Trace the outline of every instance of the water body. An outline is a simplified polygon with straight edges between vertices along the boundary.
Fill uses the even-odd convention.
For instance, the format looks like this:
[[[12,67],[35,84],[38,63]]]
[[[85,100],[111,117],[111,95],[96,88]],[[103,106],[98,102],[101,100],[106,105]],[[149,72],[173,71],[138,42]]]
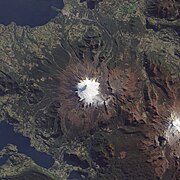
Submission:
[[[88,174],[83,172],[72,170],[74,171],[71,171],[69,176],[68,176],[67,180],[86,180],[88,175]]]
[[[40,166],[44,167],[45,168],[49,168],[54,164],[54,160],[51,155],[47,154],[48,153],[38,151],[34,148],[30,146],[30,139],[26,137],[25,137],[19,133],[16,133],[13,128],[13,126],[3,121],[3,122],[0,123],[0,150],[2,150],[7,144],[11,144],[16,145],[19,153],[22,153],[32,158],[33,161]],[[6,162],[7,158],[8,159],[6,155],[0,159],[0,165],[4,165],[2,164]]]
[[[65,153],[63,158],[63,162],[64,161],[68,162],[66,163],[73,166],[79,166],[84,169],[88,168],[89,166],[88,162],[85,160],[80,160],[77,155],[73,154],[69,154]]]
[[[5,162],[8,160],[9,156],[10,155],[4,155],[4,156],[0,158],[0,165],[1,167],[4,163],[5,165]]]
[[[12,22],[14,22],[18,25],[23,26],[27,25],[31,27],[39,26],[45,24],[57,15],[57,11],[54,10],[53,7],[60,9],[62,9],[64,5],[62,0],[0,0],[0,24],[8,25]]]

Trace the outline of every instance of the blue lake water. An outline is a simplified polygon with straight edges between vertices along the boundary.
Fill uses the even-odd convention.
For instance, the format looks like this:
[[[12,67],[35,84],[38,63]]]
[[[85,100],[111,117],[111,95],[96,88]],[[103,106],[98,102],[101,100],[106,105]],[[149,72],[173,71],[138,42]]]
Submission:
[[[23,26],[28,25],[31,27],[39,26],[44,24],[46,23],[57,15],[57,12],[51,7],[55,7],[59,9],[62,9],[64,5],[62,0],[0,0],[0,24],[8,25],[12,22],[14,22],[18,25],[19,25]]]
[[[4,156],[0,158],[0,165],[1,167],[4,163],[5,165],[5,162],[8,160],[9,156],[10,155],[4,155]]]
[[[22,153],[32,158],[33,161],[40,166],[44,167],[45,168],[49,168],[54,164],[54,160],[51,155],[47,154],[48,153],[38,151],[34,148],[30,146],[30,139],[18,133],[14,132],[13,126],[3,121],[3,122],[0,123],[0,150],[2,150],[7,144],[11,144],[16,145],[19,153]],[[6,155],[1,158],[0,159],[0,165],[3,165],[6,161],[9,158]]]
[[[67,180],[83,180],[87,179],[88,174],[83,172],[72,170],[74,171],[71,171],[69,176],[68,176]]]

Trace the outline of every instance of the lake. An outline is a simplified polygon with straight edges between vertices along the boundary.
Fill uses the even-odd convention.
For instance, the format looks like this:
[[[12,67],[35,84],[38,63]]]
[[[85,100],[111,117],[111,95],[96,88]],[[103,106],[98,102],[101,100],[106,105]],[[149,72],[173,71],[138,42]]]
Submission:
[[[32,158],[33,161],[40,166],[45,168],[49,168],[54,164],[54,160],[51,155],[47,154],[48,153],[38,151],[34,148],[30,146],[30,139],[26,137],[25,137],[19,133],[16,133],[13,128],[13,126],[4,121],[0,123],[0,150],[2,150],[7,144],[11,144],[16,145],[19,153],[22,153]],[[9,158],[6,155],[1,158],[0,159],[0,165],[3,165],[6,161]]]
[[[55,7],[59,9],[62,9],[64,5],[63,0],[0,0],[0,24],[8,25],[12,22],[14,22],[18,25],[23,26],[27,25],[31,27],[39,26],[45,24],[57,15],[57,11],[56,11],[51,7]]]

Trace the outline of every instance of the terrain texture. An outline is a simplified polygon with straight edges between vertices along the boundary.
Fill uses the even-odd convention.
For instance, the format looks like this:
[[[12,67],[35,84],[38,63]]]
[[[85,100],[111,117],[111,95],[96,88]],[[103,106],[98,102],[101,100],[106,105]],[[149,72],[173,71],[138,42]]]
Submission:
[[[31,145],[38,150],[51,154],[55,161],[54,165],[48,170],[37,165],[27,156],[18,152],[15,146],[10,145],[1,150],[1,155],[5,154],[10,156],[5,164],[0,167],[0,179],[25,179],[62,180],[70,179],[99,180],[127,180],[132,179],[137,180],[176,179],[180,178],[179,170],[180,164],[178,153],[168,145],[165,135],[167,127],[167,120],[172,110],[180,108],[180,36],[179,1],[143,0],[64,0],[64,7],[55,18],[45,25],[33,28],[17,26],[14,22],[7,26],[0,25],[0,120],[6,120],[13,125],[16,131],[31,139]],[[61,119],[58,112],[63,106],[59,100],[59,81],[61,72],[66,69],[69,64],[78,63],[85,59],[91,62],[96,61],[100,67],[104,65],[109,74],[109,82],[116,91],[117,99],[115,106],[116,113],[107,121],[99,121],[96,125],[85,128],[74,128],[73,124]],[[180,148],[180,144],[177,144],[176,149]]]

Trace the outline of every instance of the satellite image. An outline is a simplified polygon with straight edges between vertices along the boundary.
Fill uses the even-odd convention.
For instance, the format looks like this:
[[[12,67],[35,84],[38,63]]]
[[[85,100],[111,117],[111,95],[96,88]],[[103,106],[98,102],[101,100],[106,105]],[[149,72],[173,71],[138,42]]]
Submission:
[[[0,180],[180,180],[180,0],[0,0]]]

